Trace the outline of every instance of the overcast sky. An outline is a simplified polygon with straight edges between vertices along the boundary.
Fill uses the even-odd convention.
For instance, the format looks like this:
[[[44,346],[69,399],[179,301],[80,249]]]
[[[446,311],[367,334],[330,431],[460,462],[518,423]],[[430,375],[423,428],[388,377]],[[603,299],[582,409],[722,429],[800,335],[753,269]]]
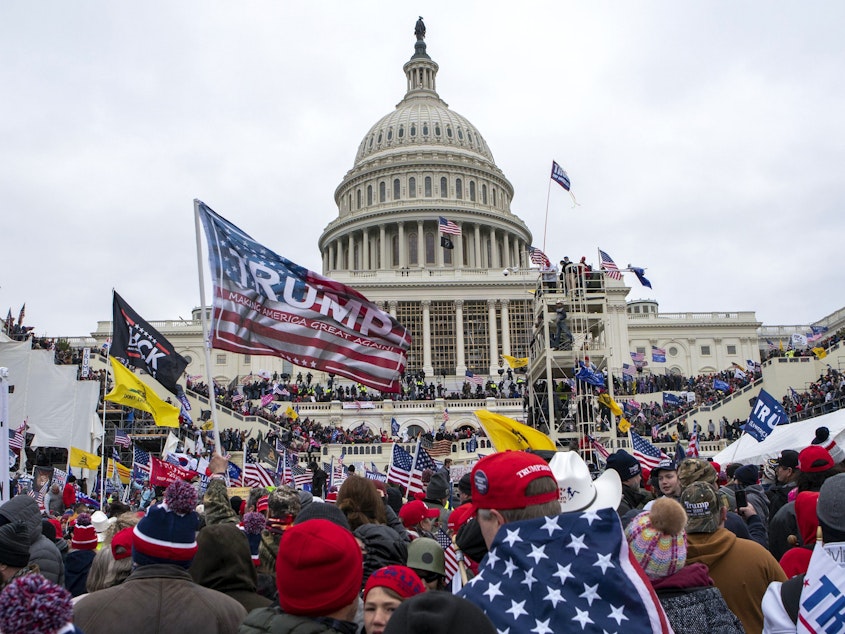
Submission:
[[[845,38],[845,4],[836,2],[526,2],[359,2],[63,1],[6,0],[0,4],[0,310],[16,315],[26,301],[26,324],[47,335],[86,335],[110,317],[113,287],[147,320],[187,317],[199,302],[193,198],[199,198],[262,243],[301,265],[321,272],[317,238],[337,213],[333,196],[369,127],[401,101],[406,86],[402,66],[412,55],[417,14],[426,18],[428,53],[439,65],[438,92],[451,108],[475,123],[516,192],[512,206],[554,262],[567,255],[596,263],[599,246],[619,263],[645,267],[655,290],[642,289],[630,274],[631,298],[655,298],[662,312],[753,310],[766,325],[812,323],[845,305],[841,249],[845,239]],[[548,177],[553,158],[568,170],[579,208]]]

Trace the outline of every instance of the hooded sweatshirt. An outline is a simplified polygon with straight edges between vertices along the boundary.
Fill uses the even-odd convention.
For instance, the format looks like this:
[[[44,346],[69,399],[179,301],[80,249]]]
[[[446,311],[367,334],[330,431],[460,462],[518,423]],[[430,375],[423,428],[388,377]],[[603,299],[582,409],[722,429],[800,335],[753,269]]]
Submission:
[[[55,544],[43,535],[40,510],[35,499],[25,494],[21,494],[11,499],[0,507],[0,524],[8,523],[19,519],[24,522],[29,532],[30,544],[30,564],[36,564],[39,568],[41,574],[49,580],[63,586],[65,579],[65,569],[61,554]]]
[[[748,634],[759,634],[763,629],[762,599],[769,584],[774,581],[786,581],[786,576],[778,563],[766,549],[752,541],[738,538],[725,528],[718,528],[714,533],[687,533],[687,564],[699,562],[706,565],[715,585],[720,591],[730,609],[741,621]]]

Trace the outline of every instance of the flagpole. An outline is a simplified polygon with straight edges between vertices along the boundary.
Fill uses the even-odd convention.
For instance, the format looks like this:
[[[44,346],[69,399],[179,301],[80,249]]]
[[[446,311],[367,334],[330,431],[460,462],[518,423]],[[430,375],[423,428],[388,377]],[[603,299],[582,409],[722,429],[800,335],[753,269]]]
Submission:
[[[102,387],[103,391],[102,398],[103,403],[101,425],[102,429],[101,444],[101,454],[102,458],[100,466],[100,499],[101,511],[103,508],[103,502],[105,490],[104,480],[105,470],[105,446],[106,424],[106,401],[105,399],[108,382],[111,375],[111,365],[108,359],[111,355],[111,346],[109,346],[106,363],[106,379],[103,383]],[[110,333],[109,340],[113,342],[115,325],[113,319]],[[112,287],[112,304],[114,308],[115,296],[114,298],[115,291]]]
[[[204,269],[202,259],[201,232],[199,210],[199,200],[194,198],[195,224],[200,298],[201,318],[206,369],[206,379],[208,390],[214,434],[214,441],[215,451],[222,456],[216,402],[215,387],[211,373],[211,361],[204,286]]]
[[[547,197],[544,226],[543,247],[543,252],[546,253],[546,242],[547,228],[549,208],[550,201],[551,179],[549,178],[548,180]]]

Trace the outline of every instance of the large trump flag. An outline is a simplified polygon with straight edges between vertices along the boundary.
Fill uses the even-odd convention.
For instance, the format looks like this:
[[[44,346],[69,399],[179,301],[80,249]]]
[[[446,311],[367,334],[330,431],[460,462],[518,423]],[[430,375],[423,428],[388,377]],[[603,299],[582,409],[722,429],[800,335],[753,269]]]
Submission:
[[[356,290],[304,268],[269,250],[199,201],[195,201],[207,237],[210,267],[214,284],[213,316],[210,337],[211,347],[244,354],[279,356],[300,367],[313,368],[346,377],[383,392],[399,392],[411,338],[407,329]]]

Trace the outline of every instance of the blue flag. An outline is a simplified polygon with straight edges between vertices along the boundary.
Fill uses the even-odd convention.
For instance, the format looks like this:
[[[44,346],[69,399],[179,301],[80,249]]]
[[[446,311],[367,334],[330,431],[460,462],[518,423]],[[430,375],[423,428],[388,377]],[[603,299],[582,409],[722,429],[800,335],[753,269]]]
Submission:
[[[468,453],[475,453],[478,448],[478,443],[477,436],[473,435],[468,442],[466,448]]]
[[[551,179],[560,185],[565,191],[570,191],[571,185],[570,180],[567,173],[560,165],[553,161],[551,175]]]
[[[677,407],[680,405],[680,401],[679,396],[665,392],[663,394],[663,404],[666,405]]]
[[[575,377],[577,379],[594,386],[601,387],[605,386],[604,378],[602,374],[594,371],[588,367],[582,361],[578,361],[581,366]]]
[[[392,436],[397,436],[399,435],[400,427],[398,423],[395,418],[394,416],[391,420],[391,432]]]
[[[631,266],[629,264],[629,270],[634,273],[637,278],[642,285],[649,288],[652,288],[652,284],[644,275],[644,269],[642,268]]]
[[[720,391],[726,392],[726,393],[730,391],[730,385],[726,382],[718,379],[714,379],[713,384],[713,389]]]
[[[780,424],[788,422],[788,417],[785,411],[778,401],[764,390],[761,390],[754,407],[745,425],[742,427],[744,431],[759,441],[763,440],[773,431],[774,427]]]

